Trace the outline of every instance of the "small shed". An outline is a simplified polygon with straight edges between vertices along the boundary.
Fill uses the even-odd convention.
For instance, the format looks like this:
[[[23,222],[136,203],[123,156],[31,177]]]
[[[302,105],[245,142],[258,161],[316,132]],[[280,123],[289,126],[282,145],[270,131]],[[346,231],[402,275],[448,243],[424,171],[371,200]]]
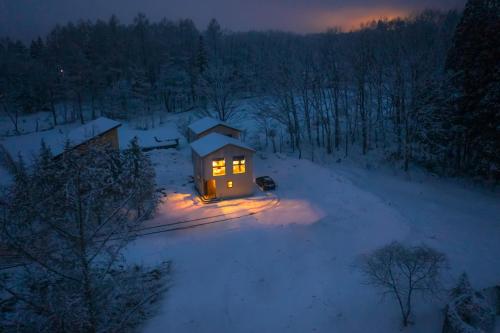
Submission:
[[[191,144],[195,187],[204,200],[209,200],[242,197],[250,195],[254,192],[253,173],[253,159],[254,149],[234,138],[217,133],[210,133],[195,141]]]
[[[240,139],[241,130],[228,124],[225,122],[209,117],[204,117],[194,122],[188,126],[189,134],[189,142],[192,142],[201,138],[211,133],[217,133],[225,135],[236,139]]]
[[[100,117],[77,128],[68,133],[67,140],[70,144],[70,149],[75,149],[84,150],[91,145],[101,145],[108,144],[113,148],[118,150],[119,146],[118,127],[120,127],[121,123],[104,117]]]

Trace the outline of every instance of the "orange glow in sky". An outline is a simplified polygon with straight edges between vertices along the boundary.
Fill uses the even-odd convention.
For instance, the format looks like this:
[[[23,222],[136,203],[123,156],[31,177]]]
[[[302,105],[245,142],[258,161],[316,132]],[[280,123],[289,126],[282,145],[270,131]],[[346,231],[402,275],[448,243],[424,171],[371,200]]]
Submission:
[[[361,24],[370,22],[374,20],[385,19],[393,19],[399,17],[404,17],[410,15],[408,10],[389,8],[368,8],[358,7],[356,8],[348,8],[336,10],[337,11],[316,13],[314,18],[311,19],[311,25],[313,30],[319,31],[323,31],[328,28],[339,27],[344,31],[354,30],[360,27]]]

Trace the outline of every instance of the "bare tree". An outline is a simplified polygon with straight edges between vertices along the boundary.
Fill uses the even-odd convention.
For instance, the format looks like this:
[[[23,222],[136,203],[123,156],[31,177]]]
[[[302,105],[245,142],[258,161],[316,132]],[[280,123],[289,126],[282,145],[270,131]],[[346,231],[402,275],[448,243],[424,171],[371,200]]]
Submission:
[[[14,106],[10,109],[7,102],[6,103],[7,98],[5,97],[3,93],[0,92],[0,102],[2,105],[2,109],[12,123],[12,124],[14,128],[14,133],[16,134],[20,134],[19,125],[19,117],[20,109],[15,106]]]
[[[442,269],[445,268],[447,261],[445,255],[425,245],[409,247],[403,245],[398,242],[394,242],[376,250],[372,253],[363,257],[361,269],[368,279],[368,283],[381,289],[384,295],[391,295],[396,299],[401,311],[403,326],[407,327],[410,323],[410,318],[412,310],[412,302],[413,296],[417,293],[424,295],[431,295],[440,289],[440,285],[439,280]]]
[[[238,86],[238,75],[236,71],[226,66],[214,65],[210,65],[203,75],[201,84],[203,92],[207,99],[209,106],[213,108],[218,118],[223,121],[226,121],[234,115],[237,109],[235,103],[237,98]]]

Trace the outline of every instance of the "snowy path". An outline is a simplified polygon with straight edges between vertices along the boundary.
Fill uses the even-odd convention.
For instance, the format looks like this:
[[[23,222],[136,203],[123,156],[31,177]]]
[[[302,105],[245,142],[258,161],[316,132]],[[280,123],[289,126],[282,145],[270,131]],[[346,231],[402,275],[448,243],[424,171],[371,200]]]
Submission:
[[[172,259],[174,263],[173,284],[156,317],[146,324],[143,332],[395,332],[399,330],[398,310],[391,300],[382,300],[372,288],[363,284],[363,278],[355,267],[356,258],[361,254],[395,239],[414,243],[425,242],[442,250],[450,256],[453,274],[464,269],[470,272],[472,281],[479,287],[500,281],[500,258],[494,256],[500,252],[499,201],[487,195],[466,191],[454,186],[438,187],[433,184],[412,184],[398,179],[370,177],[369,173],[337,168],[330,169],[302,160],[273,157],[267,160],[257,160],[257,175],[269,174],[278,181],[279,207],[253,216],[198,228],[140,238],[129,250],[129,258],[146,263]],[[176,204],[162,204],[158,217],[150,223],[158,223],[206,209],[200,206],[193,207],[193,198],[187,178],[191,171],[187,151],[156,152],[153,157],[157,164],[158,182],[172,192],[170,197]],[[440,302],[419,300],[415,308],[416,324],[407,332],[439,332],[441,327]],[[237,209],[246,209],[245,205],[239,204]]]

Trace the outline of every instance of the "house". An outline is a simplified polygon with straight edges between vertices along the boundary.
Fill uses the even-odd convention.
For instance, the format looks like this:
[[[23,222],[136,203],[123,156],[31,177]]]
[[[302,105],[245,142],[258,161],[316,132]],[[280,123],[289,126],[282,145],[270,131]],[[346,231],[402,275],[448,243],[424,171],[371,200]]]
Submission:
[[[240,139],[241,130],[230,125],[225,122],[220,121],[210,117],[204,117],[194,122],[188,126],[188,130],[189,142],[192,142],[205,136],[211,133],[217,133],[225,135],[236,139]]]
[[[69,132],[66,139],[70,146],[70,149],[84,150],[91,145],[103,145],[108,144],[113,148],[119,150],[119,144],[118,129],[121,125],[121,123],[104,117],[100,117],[81,126]],[[55,156],[59,155],[64,151],[62,150],[59,152],[53,152]]]
[[[209,200],[240,197],[251,195],[254,191],[253,174],[253,158],[254,150],[237,139],[218,133],[210,133],[191,143],[195,187],[204,200]]]

